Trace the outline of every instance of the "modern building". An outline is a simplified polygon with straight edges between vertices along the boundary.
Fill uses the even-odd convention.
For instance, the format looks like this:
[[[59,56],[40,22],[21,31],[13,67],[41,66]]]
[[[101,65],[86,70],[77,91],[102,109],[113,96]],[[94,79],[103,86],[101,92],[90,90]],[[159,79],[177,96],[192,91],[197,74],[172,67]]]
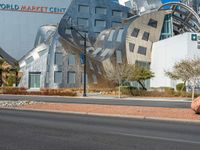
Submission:
[[[83,84],[83,54],[84,44],[86,41],[87,59],[87,82],[89,87],[103,87],[111,85],[105,75],[111,70],[114,69],[117,64],[136,64],[148,68],[152,65],[153,71],[157,72],[154,65],[159,56],[153,53],[162,50],[159,44],[159,41],[161,46],[177,36],[183,36],[184,33],[191,32],[196,33],[200,31],[200,19],[197,13],[189,6],[178,2],[171,2],[159,5],[157,0],[151,1],[152,7],[155,3],[156,9],[150,9],[144,2],[145,13],[132,14],[129,8],[121,5],[116,2],[105,0],[84,0],[73,0],[70,5],[65,14],[58,25],[46,25],[41,27],[36,37],[35,47],[20,60],[20,68],[24,75],[20,83],[20,86],[35,89],[47,87],[50,88],[80,88]],[[146,81],[146,87],[150,89],[150,81]],[[156,84],[162,78],[157,77]]]
[[[47,24],[57,24],[65,13],[65,12],[71,1],[72,0],[0,0],[0,16],[1,20],[0,31],[0,46],[9,54],[16,59],[20,59],[23,56],[30,50],[34,47],[34,43],[37,32],[40,26]]]

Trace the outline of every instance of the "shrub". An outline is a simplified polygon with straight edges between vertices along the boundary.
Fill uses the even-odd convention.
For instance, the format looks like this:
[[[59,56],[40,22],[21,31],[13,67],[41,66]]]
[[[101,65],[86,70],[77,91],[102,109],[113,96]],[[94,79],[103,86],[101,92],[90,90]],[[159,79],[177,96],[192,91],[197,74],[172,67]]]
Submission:
[[[184,83],[180,83],[176,85],[176,90],[179,91],[186,91],[186,87]]]
[[[77,93],[74,91],[70,89],[64,89],[66,88],[60,89],[50,89],[44,88],[40,90],[40,94],[43,95],[51,95],[66,96],[77,96]]]

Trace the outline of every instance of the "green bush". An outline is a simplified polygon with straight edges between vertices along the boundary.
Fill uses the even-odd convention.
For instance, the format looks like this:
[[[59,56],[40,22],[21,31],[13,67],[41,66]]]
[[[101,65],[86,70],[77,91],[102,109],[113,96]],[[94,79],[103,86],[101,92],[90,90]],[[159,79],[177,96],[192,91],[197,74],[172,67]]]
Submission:
[[[184,83],[180,83],[176,85],[176,90],[179,91],[186,91],[186,87]]]

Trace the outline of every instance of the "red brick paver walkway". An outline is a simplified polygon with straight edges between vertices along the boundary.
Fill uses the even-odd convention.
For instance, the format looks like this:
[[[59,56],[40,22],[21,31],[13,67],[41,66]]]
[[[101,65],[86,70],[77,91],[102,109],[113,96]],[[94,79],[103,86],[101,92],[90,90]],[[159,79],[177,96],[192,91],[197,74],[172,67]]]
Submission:
[[[60,111],[65,111],[87,113],[92,113],[103,114],[110,115],[108,114],[115,115],[135,116],[137,116],[165,118],[180,119],[193,120],[200,121],[200,115],[195,114],[191,109],[187,109],[169,108],[151,107],[147,107],[127,106],[121,106],[107,105],[103,105],[83,104],[68,104],[50,103],[36,103],[36,104],[21,106],[17,108],[24,109],[30,109]]]

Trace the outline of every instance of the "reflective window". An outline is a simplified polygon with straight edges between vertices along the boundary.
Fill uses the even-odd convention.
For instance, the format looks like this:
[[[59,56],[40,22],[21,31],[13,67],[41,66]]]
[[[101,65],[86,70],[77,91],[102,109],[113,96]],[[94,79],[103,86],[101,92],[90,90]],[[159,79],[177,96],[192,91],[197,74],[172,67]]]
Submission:
[[[115,32],[115,30],[111,30],[108,40],[109,41],[113,41],[113,37]]]
[[[116,53],[116,59],[118,64],[121,64],[122,62],[122,52],[119,50],[117,50]]]
[[[96,7],[95,12],[97,14],[102,15],[106,15],[107,13],[107,9],[102,7]]]
[[[149,39],[149,33],[148,32],[144,32],[142,39],[146,41],[150,40]]]
[[[112,22],[112,27],[117,27],[121,25],[121,22]]]
[[[32,72],[30,73],[29,74],[29,88],[40,88],[40,81],[41,73],[39,72]]]
[[[154,28],[157,28],[157,24],[158,22],[156,20],[152,19],[150,19],[148,23],[148,25]]]
[[[85,5],[79,5],[79,12],[82,13],[89,13],[89,6]]]
[[[68,81],[67,79],[68,84],[75,84],[76,82],[76,73],[72,71],[69,71],[68,74]]]
[[[88,18],[78,18],[78,25],[81,26],[88,26]]]
[[[139,54],[146,55],[147,48],[145,47],[139,46],[138,51]]]
[[[39,51],[38,53],[40,57],[46,54],[48,50],[46,49]]]
[[[102,27],[106,27],[106,21],[104,20],[95,20],[95,26]]]
[[[120,42],[122,41],[123,31],[125,30],[121,29],[120,29],[118,33],[117,40],[115,41]]]
[[[62,57],[63,59],[62,53],[55,53],[55,59],[54,64],[60,66],[58,65],[62,65]]]
[[[60,84],[61,82],[62,84],[62,72],[60,71],[55,71],[54,74],[54,83]]]
[[[135,37],[139,37],[138,36],[140,29],[136,28],[134,28],[133,33],[132,31],[131,36]]]
[[[117,17],[122,17],[122,12],[118,10],[113,10],[112,12],[112,16]]]
[[[75,65],[76,63],[76,56],[73,54],[69,54],[68,57],[68,65]]]
[[[93,74],[93,76],[92,74],[94,84],[97,84],[97,76]]]
[[[129,43],[129,48],[130,52],[134,52],[135,44],[131,43]]]

